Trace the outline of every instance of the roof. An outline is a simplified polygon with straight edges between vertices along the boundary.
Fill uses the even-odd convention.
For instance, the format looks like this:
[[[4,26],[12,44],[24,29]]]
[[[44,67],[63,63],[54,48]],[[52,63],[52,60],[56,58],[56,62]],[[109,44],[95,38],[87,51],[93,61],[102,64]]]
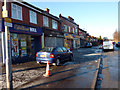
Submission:
[[[61,15],[59,16],[70,22],[76,25],[79,25],[77,24],[73,21],[72,21],[65,17]]]

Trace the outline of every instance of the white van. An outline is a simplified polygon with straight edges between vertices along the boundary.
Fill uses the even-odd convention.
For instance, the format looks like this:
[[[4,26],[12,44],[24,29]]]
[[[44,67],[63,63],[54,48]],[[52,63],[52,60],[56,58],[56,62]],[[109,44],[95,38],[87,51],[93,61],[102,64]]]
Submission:
[[[113,41],[103,41],[103,51],[106,50],[114,50],[114,48]]]

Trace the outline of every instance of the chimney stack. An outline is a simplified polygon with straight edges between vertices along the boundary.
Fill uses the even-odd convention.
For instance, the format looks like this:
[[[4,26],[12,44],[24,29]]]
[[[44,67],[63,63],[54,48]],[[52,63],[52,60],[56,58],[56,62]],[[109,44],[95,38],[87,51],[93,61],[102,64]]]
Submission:
[[[68,16],[67,17],[68,19],[73,22],[74,20],[72,17]]]
[[[45,8],[45,10],[48,14],[49,13],[49,9],[47,8]]]

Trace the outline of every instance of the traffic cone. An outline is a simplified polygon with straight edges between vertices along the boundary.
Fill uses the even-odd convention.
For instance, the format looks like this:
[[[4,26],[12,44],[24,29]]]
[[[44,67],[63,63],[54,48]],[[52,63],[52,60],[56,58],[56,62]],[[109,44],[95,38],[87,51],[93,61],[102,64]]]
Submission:
[[[46,72],[46,73],[42,76],[49,77],[50,73],[49,66],[49,61],[47,61]]]

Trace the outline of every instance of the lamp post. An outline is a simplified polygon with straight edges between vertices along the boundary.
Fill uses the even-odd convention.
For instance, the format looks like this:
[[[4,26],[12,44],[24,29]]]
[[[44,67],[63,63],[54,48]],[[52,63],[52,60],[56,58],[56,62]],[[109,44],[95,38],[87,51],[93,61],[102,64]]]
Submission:
[[[7,88],[8,90],[12,90],[13,89],[12,80],[12,65],[10,56],[11,54],[9,53],[11,53],[9,49],[10,49],[9,46],[10,37],[9,36],[9,29],[7,25],[5,25],[5,38],[6,52],[6,76]],[[7,0],[4,0],[3,13],[3,18],[7,19],[8,17],[8,4],[7,6],[8,2]]]

